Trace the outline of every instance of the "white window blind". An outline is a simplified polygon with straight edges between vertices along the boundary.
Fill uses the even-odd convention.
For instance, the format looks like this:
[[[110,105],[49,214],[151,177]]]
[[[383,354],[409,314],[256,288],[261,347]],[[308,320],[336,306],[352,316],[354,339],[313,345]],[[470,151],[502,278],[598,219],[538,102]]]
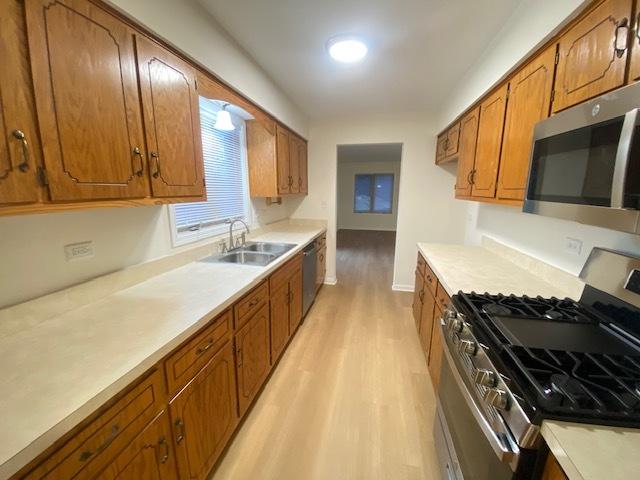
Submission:
[[[236,129],[229,132],[213,129],[220,106],[217,102],[201,97],[200,102],[201,123],[205,179],[207,195],[207,201],[172,205],[172,224],[174,244],[179,245],[220,233],[226,229],[224,224],[228,219],[239,218],[246,219],[248,211],[248,200],[246,180],[246,171],[244,121],[236,116],[231,116]]]

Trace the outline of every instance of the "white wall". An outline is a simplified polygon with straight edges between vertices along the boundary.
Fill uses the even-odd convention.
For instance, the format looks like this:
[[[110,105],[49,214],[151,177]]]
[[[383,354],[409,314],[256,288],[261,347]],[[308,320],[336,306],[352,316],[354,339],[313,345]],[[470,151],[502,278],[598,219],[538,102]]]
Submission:
[[[386,143],[403,143],[402,152],[394,277],[394,286],[413,288],[413,274],[416,258],[416,242],[421,241],[463,243],[466,208],[464,202],[453,201],[453,187],[455,180],[455,167],[438,167],[433,163],[436,131],[434,122],[428,117],[411,114],[397,114],[399,115],[369,116],[330,122],[312,123],[309,136],[309,195],[294,212],[294,217],[328,219],[328,249],[327,276],[329,280],[335,277],[335,237],[337,222],[337,146],[347,144]]]
[[[93,210],[0,218],[0,251],[4,252],[1,262],[0,279],[0,307],[26,300],[135,264],[172,253],[167,207],[138,207]],[[303,135],[307,133],[308,127],[306,118],[251,59],[232,42],[201,6],[189,0],[114,0],[114,4],[130,14],[199,61]],[[255,223],[264,224],[288,217],[302,199],[285,199],[283,205],[267,207],[261,198],[252,202],[255,213]],[[63,245],[93,239],[95,251],[95,258],[65,262]]]
[[[340,160],[338,164],[338,193],[337,216],[337,229],[345,229],[389,231],[396,231],[398,208],[399,187],[401,172],[401,163],[399,159],[395,161],[383,161],[369,162]],[[372,174],[374,173],[394,174],[393,201],[392,212],[388,214],[364,213],[354,213],[354,206],[355,174]]]
[[[579,273],[592,247],[599,246],[617,249],[640,254],[640,236],[631,235],[563,220],[522,213],[517,208],[460,201],[468,207],[465,237],[466,243],[478,243],[482,235],[488,235],[535,256],[551,264],[575,274]],[[524,0],[515,13],[476,64],[471,67],[438,115],[438,130],[442,128],[478,98],[496,81],[549,34],[560,23],[584,2],[578,0]],[[582,253],[578,255],[565,251],[566,237],[576,238],[583,241]]]

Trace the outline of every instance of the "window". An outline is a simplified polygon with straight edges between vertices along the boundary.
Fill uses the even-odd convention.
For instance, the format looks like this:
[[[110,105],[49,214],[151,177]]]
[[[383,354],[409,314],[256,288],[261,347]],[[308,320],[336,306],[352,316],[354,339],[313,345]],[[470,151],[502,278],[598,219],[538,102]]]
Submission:
[[[235,130],[225,131],[213,129],[217,113],[221,108],[218,102],[200,96],[201,125],[207,201],[203,202],[176,204],[169,207],[170,214],[173,245],[178,246],[225,232],[228,228],[224,223],[229,219],[240,218],[246,221],[249,216],[249,205],[247,179],[246,145],[244,123],[242,119],[232,114]]]
[[[354,213],[377,213],[390,214],[393,210],[393,198],[394,174],[355,174],[354,197]]]

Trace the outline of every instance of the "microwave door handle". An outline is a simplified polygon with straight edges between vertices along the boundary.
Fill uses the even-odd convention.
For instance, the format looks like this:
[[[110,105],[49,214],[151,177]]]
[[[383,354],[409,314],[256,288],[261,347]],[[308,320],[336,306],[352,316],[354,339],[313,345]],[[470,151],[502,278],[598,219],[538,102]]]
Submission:
[[[633,144],[635,130],[638,120],[638,113],[639,109],[633,109],[625,114],[618,147],[616,154],[615,161],[611,195],[611,207],[620,209],[624,208],[624,204],[625,186],[631,149]]]

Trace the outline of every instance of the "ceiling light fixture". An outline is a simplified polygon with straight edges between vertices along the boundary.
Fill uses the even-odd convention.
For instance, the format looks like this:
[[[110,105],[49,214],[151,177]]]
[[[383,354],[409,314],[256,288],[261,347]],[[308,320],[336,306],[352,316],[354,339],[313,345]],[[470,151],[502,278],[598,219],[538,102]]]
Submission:
[[[338,36],[330,39],[327,43],[327,48],[330,55],[334,60],[343,63],[353,63],[361,61],[366,56],[368,49],[364,42],[352,36]]]
[[[214,125],[214,129],[225,131],[231,131],[236,129],[232,122],[230,113],[225,108],[230,104],[224,104],[221,111],[217,112],[216,121]]]

